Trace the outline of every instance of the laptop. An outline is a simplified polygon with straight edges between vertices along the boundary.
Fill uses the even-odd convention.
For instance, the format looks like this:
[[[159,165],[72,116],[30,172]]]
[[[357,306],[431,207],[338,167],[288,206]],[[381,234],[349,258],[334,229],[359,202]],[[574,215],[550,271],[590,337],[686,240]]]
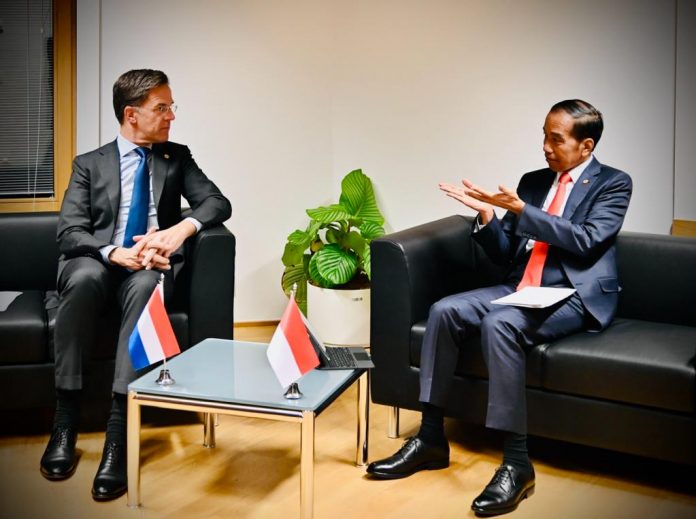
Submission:
[[[320,365],[315,369],[326,370],[357,369],[369,369],[375,367],[370,355],[363,347],[352,347],[336,346],[326,347],[316,334],[307,320],[302,316],[312,345],[319,359]]]

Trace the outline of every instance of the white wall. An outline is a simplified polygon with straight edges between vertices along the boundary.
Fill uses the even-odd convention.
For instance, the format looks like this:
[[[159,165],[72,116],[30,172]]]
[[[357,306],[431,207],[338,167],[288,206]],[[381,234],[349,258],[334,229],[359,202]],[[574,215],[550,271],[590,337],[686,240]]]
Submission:
[[[519,2],[471,2],[365,1],[343,6],[337,29],[338,64],[334,110],[334,170],[337,175],[356,164],[362,164],[377,183],[388,220],[397,229],[461,210],[456,202],[444,198],[436,189],[437,180],[457,181],[464,176],[492,189],[500,183],[515,186],[522,172],[546,166],[541,149],[543,120],[552,103],[561,99],[578,97],[589,100],[604,113],[607,128],[596,153],[600,160],[629,172],[635,181],[635,190],[625,229],[667,233],[672,219],[672,192],[674,73],[674,4],[662,1],[564,2],[542,0]]]
[[[541,126],[552,102],[575,96],[592,101],[605,115],[606,130],[596,154],[600,160],[630,172],[635,182],[634,196],[624,229],[667,233],[673,216],[675,135],[675,0],[553,1],[465,0],[335,0],[273,1],[102,0],[96,9],[89,0],[78,1],[78,75],[78,151],[93,147],[88,134],[100,133],[102,143],[113,139],[117,128],[111,107],[110,85],[121,72],[134,67],[160,68],[168,72],[179,109],[171,138],[190,146],[198,163],[232,200],[234,214],[228,225],[238,238],[236,321],[278,319],[285,301],[279,288],[283,242],[290,230],[307,225],[303,209],[333,200],[339,193],[341,176],[358,166],[371,176],[391,231],[463,210],[436,190],[438,180],[456,181],[464,175],[485,186],[515,185],[522,172],[545,166],[541,149]],[[79,110],[81,103],[93,104],[98,98],[99,112]]]

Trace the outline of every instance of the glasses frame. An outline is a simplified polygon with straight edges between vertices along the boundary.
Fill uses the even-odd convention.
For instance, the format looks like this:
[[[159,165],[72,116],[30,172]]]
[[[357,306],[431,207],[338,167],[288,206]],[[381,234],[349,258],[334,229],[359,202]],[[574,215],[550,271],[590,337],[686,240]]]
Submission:
[[[169,112],[176,113],[177,109],[178,109],[178,105],[174,104],[168,105],[164,104],[160,104],[152,108],[147,109],[160,115],[165,115]],[[140,111],[140,109],[146,109],[141,106],[133,106],[134,110]]]

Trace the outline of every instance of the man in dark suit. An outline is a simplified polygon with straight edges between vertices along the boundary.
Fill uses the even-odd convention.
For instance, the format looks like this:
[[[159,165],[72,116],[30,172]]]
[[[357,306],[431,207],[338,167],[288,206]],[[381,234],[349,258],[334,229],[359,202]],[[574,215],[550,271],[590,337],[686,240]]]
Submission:
[[[366,472],[374,478],[387,479],[406,477],[420,470],[445,468],[449,463],[449,448],[443,429],[444,410],[462,338],[479,332],[489,375],[489,393],[486,426],[504,431],[503,462],[486,488],[473,502],[472,509],[479,515],[496,515],[514,510],[521,500],[533,492],[535,477],[526,446],[525,354],[532,346],[584,330],[601,330],[609,324],[615,314],[619,290],[615,252],[615,242],[629,204],[633,184],[628,174],[599,163],[592,155],[604,129],[601,113],[582,100],[566,100],[553,105],[545,120],[543,150],[549,167],[523,175],[516,192],[501,185],[498,192],[488,192],[463,179],[462,186],[441,183],[439,189],[478,213],[473,236],[493,262],[507,266],[508,271],[503,284],[453,295],[438,302],[431,308],[422,347],[419,397],[423,407],[420,431],[391,457],[370,464]],[[491,301],[529,286],[561,287],[576,289],[571,296],[546,308],[530,308],[492,304]],[[496,217],[494,206],[508,210],[502,220]]]
[[[121,316],[113,384],[113,397],[101,462],[91,491],[95,500],[115,499],[126,491],[126,387],[137,376],[129,358],[128,340],[137,320],[162,273],[166,273],[164,285],[166,300],[173,285],[172,265],[180,261],[183,242],[203,228],[223,222],[231,216],[231,204],[198,167],[187,147],[167,141],[175,109],[167,76],[159,70],[126,71],[113,85],[113,105],[121,129],[116,140],[98,149],[75,158],[72,175],[61,209],[57,236],[60,254],[57,286],[59,299],[54,332],[57,402],[53,431],[41,461],[41,472],[47,479],[60,480],[69,477],[76,468],[75,448],[80,407],[79,400],[82,387],[82,358],[96,338],[98,318],[107,308],[117,305]],[[187,200],[192,210],[190,217],[181,218],[181,196]]]

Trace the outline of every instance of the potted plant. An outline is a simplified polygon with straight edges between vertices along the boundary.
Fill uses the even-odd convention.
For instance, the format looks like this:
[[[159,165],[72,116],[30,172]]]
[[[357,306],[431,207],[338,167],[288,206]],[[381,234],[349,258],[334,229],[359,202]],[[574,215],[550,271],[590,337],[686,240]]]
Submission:
[[[341,337],[338,321],[354,321],[356,312],[366,313],[367,325],[352,322],[353,327],[369,335],[369,287],[371,275],[370,264],[370,243],[374,238],[384,235],[384,219],[377,205],[371,180],[359,169],[346,174],[341,183],[341,194],[338,203],[306,210],[310,220],[305,230],[295,230],[288,237],[282,258],[285,268],[282,278],[282,288],[288,296],[293,286],[297,286],[295,297],[298,304],[325,341],[331,343],[368,343],[362,339],[335,341],[331,337]],[[348,300],[348,307],[337,309],[335,300]],[[363,302],[361,311],[350,307],[350,301],[354,303]],[[331,323],[325,323],[322,315],[335,315]],[[353,291],[362,291],[358,295]]]

